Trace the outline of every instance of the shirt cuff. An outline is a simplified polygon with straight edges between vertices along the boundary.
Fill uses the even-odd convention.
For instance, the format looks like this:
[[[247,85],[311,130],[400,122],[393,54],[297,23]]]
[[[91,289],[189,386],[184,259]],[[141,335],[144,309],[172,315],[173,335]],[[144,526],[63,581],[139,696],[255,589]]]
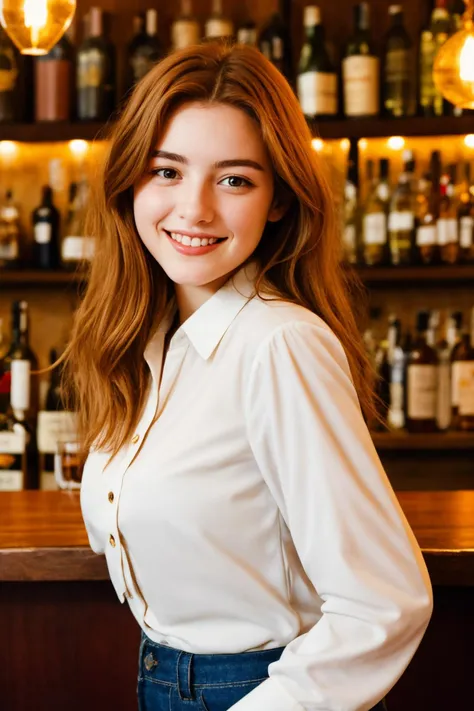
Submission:
[[[235,704],[228,709],[228,711],[305,711],[304,707],[292,697],[288,693],[277,681],[272,678],[268,678],[248,694]]]

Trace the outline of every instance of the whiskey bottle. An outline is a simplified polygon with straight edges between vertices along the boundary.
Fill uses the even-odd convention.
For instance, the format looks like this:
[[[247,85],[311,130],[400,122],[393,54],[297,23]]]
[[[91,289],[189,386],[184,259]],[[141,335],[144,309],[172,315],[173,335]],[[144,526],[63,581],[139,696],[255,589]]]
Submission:
[[[321,15],[320,8],[316,6],[305,6],[304,11],[304,18],[305,40],[301,51],[297,81],[297,93],[304,114],[309,118],[325,118],[334,117],[338,112],[338,86],[336,69],[326,48],[324,28],[321,22]]]
[[[437,223],[439,215],[439,187],[441,167],[440,151],[432,151],[430,163],[430,172],[420,179],[416,199],[416,210],[415,214],[416,226],[416,250],[415,261],[420,264],[427,265],[436,263],[439,258],[437,240]]]

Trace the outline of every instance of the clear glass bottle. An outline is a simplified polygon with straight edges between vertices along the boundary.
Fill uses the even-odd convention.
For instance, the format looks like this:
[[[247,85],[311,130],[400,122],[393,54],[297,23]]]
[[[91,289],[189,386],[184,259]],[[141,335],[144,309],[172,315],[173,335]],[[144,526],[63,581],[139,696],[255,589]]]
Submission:
[[[15,269],[21,266],[21,237],[20,212],[19,207],[13,198],[13,193],[11,189],[7,189],[4,200],[0,205],[0,269]]]
[[[116,54],[115,47],[104,34],[103,25],[103,11],[98,7],[91,7],[87,21],[88,32],[86,37],[78,49],[77,56],[77,118],[82,121],[106,121],[115,109],[116,95]]]
[[[415,78],[413,70],[414,56],[413,44],[405,28],[403,18],[403,10],[401,5],[389,5],[389,11],[391,26],[385,38],[382,93],[383,97],[383,107],[385,115],[393,117],[402,117],[413,116],[416,112],[416,95]]]
[[[181,0],[181,10],[180,15],[176,18],[172,24],[171,30],[172,48],[175,50],[184,48],[196,44],[200,43],[201,33],[200,26],[192,11],[192,0]]]
[[[420,59],[420,78],[419,82],[420,90],[420,95],[419,99],[421,112],[426,116],[438,116],[450,114],[449,104],[435,86],[433,79],[433,67],[436,54],[449,37],[452,29],[451,19],[447,7],[447,0],[436,0],[436,4],[431,14],[429,25],[421,34],[419,55]]]
[[[332,62],[326,47],[324,30],[321,20],[320,8],[316,6],[305,6],[304,11],[304,19],[305,39],[301,51],[297,81],[297,93],[304,114],[309,118],[330,118],[336,116],[338,112],[338,88],[337,71]]]
[[[85,180],[71,183],[69,189],[69,196],[68,209],[63,238],[61,244],[61,258],[62,266],[68,270],[74,270],[80,267],[86,266],[92,259],[94,255],[94,239],[85,233],[85,227],[87,208],[89,196],[89,183]]]
[[[412,151],[405,151],[403,156],[404,166],[403,170],[399,177],[398,184],[392,196],[388,221],[388,236],[390,255],[390,263],[395,266],[412,264],[413,258],[413,253],[415,233],[415,196],[412,185],[415,168],[415,163]]]
[[[390,201],[389,168],[389,160],[383,157],[379,162],[379,178],[370,191],[365,206],[362,222],[362,260],[368,266],[385,264],[388,260],[387,224]]]

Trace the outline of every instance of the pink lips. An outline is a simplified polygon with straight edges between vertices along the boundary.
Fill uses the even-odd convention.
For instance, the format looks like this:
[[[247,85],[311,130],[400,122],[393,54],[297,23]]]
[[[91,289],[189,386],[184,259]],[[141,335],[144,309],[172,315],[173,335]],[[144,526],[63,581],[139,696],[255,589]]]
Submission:
[[[210,245],[199,247],[194,247],[186,246],[172,239],[172,237],[166,232],[167,237],[170,242],[177,252],[189,256],[198,256],[206,254],[216,249],[221,243],[220,241]],[[195,235],[188,235],[197,237],[198,235],[201,239],[200,235],[194,234]],[[184,231],[182,234],[186,234]],[[202,238],[204,238],[203,234]]]

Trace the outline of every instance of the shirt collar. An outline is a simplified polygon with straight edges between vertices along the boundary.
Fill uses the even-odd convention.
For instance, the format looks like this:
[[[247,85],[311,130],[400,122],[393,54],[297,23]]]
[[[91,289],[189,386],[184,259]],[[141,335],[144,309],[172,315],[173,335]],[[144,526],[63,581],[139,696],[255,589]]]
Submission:
[[[179,342],[185,335],[202,358],[206,360],[211,356],[228,329],[238,314],[250,300],[256,295],[255,284],[257,273],[257,265],[254,261],[242,267],[214,294],[182,324],[171,339],[170,348]],[[164,317],[146,347],[144,356],[146,361],[150,362],[162,349],[165,336],[172,324],[176,311],[176,303],[173,298]]]
[[[257,266],[254,262],[244,266],[229,279],[224,285],[185,321],[175,335],[182,330],[201,357],[206,360],[210,357],[238,314],[255,294],[255,283],[257,272]]]

